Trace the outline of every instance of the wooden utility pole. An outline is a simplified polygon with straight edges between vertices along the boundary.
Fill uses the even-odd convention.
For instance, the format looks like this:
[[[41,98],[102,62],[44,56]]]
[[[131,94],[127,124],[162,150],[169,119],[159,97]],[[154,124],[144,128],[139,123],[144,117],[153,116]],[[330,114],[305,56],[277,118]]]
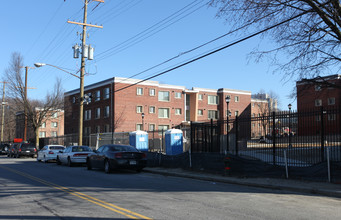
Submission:
[[[24,136],[23,140],[26,141],[27,139],[27,123],[28,125],[27,120],[27,88],[28,90],[27,85],[28,69],[34,69],[34,67],[32,67],[26,66],[25,69],[25,80],[24,97],[24,118],[25,116],[24,123]]]
[[[4,108],[5,102],[5,84],[8,82],[0,82],[1,83],[3,83],[3,93],[1,106],[2,108],[2,114],[1,129],[1,144],[3,141],[3,134],[4,132],[3,133],[4,127],[4,114],[5,116],[4,112],[5,113],[4,109],[6,108]]]
[[[90,0],[85,0],[84,3],[84,10],[83,23],[76,22],[70,21],[66,21],[69,23],[81,25],[83,26],[82,41],[82,54],[81,61],[80,82],[80,95],[79,100],[80,104],[79,113],[79,139],[78,143],[81,147],[82,144],[83,136],[83,116],[84,96],[84,85],[85,65],[85,58],[88,56],[84,54],[84,49],[86,46],[86,30],[87,26],[95,27],[99,28],[103,28],[104,27],[95,25],[89,24],[87,24],[87,7]],[[104,3],[104,0],[91,0],[97,2]]]

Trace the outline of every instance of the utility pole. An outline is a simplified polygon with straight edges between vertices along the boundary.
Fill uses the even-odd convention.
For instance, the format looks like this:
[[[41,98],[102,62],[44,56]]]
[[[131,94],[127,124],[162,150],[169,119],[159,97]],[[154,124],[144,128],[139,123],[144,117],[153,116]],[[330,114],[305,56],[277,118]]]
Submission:
[[[27,123],[28,125],[27,120],[27,90],[28,89],[27,86],[28,70],[29,69],[36,69],[33,67],[26,66],[24,67],[19,67],[21,68],[25,68],[25,78],[24,95],[24,118],[25,116],[24,121],[24,136],[23,140],[26,141],[27,137]]]
[[[5,113],[4,115],[5,111],[4,113],[5,98],[5,84],[8,82],[0,82],[1,83],[3,83],[3,93],[1,107],[2,105],[2,114],[1,129],[1,144],[3,141],[3,135],[4,131],[3,133],[4,127],[4,117]]]
[[[76,22],[70,21],[66,21],[69,23],[81,25],[83,26],[82,41],[82,54],[81,61],[80,82],[80,94],[79,101],[80,105],[79,112],[79,140],[78,145],[80,146],[82,145],[83,133],[83,117],[84,97],[84,85],[85,65],[85,59],[89,55],[85,54],[85,50],[89,50],[85,47],[87,47],[86,42],[86,30],[87,26],[100,28],[104,28],[101,26],[94,25],[90,24],[87,24],[87,7],[90,0],[85,0],[84,3],[84,10],[83,23]],[[91,0],[97,2],[104,3],[104,0]]]

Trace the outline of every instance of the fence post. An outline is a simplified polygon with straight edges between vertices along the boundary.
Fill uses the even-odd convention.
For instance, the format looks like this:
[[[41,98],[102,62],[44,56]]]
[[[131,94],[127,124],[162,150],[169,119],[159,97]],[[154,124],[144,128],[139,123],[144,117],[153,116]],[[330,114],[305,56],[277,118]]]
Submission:
[[[238,145],[239,133],[238,125],[239,127],[238,118],[240,117],[236,116],[235,123],[236,121],[235,125],[236,125],[235,129],[236,133],[236,149],[235,149],[236,151],[236,155],[238,155],[238,147],[239,149]]]
[[[276,165],[276,130],[275,119],[276,115],[275,114],[277,113],[273,112],[272,114],[273,128],[273,132],[272,130],[273,136],[273,165]]]
[[[210,124],[210,151],[208,152],[212,152],[213,150],[213,119],[211,119]]]
[[[324,141],[325,143],[324,138],[324,117],[323,117],[324,115],[323,110],[324,112],[323,107],[321,107],[321,113],[320,111],[321,119],[321,161],[324,161]]]

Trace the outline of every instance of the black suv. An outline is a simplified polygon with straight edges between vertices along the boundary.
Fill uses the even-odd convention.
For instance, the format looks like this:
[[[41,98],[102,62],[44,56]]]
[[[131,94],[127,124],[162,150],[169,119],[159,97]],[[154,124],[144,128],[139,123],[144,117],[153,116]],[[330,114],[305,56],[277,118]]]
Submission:
[[[6,155],[10,147],[10,145],[6,143],[4,143],[0,145],[0,155]]]
[[[37,149],[36,149],[35,145],[28,143],[20,143],[17,150],[16,151],[15,157],[20,158],[18,157],[25,156],[31,157],[33,158],[35,157],[37,153]]]

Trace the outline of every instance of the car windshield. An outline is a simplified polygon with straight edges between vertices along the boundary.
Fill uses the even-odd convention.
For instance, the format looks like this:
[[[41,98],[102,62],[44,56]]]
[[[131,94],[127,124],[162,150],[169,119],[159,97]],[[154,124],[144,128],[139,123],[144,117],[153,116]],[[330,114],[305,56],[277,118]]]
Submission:
[[[72,152],[78,152],[89,151],[93,151],[87,146],[77,146],[79,147],[74,147],[72,148]]]
[[[137,151],[134,147],[128,146],[110,146],[109,149],[109,151],[124,151],[128,152],[127,151],[131,152],[135,152]]]
[[[50,150],[64,150],[64,147],[60,146],[50,146]]]
[[[25,144],[24,146],[23,144],[21,148],[24,150],[29,149],[33,149],[36,147],[33,145]]]

